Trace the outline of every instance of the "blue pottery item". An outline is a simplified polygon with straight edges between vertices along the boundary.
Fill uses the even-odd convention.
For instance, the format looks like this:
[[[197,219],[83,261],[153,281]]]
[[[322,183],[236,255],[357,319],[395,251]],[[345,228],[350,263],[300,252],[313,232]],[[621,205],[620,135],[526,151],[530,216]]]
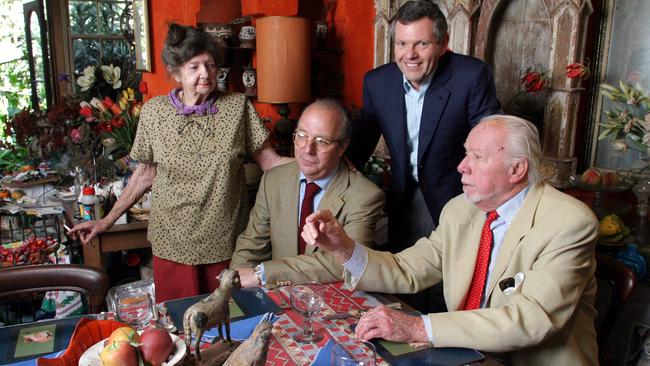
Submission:
[[[633,243],[629,243],[624,250],[620,251],[616,256],[616,258],[627,266],[636,274],[639,279],[644,279],[646,272],[646,262],[644,257],[638,252],[637,244]]]

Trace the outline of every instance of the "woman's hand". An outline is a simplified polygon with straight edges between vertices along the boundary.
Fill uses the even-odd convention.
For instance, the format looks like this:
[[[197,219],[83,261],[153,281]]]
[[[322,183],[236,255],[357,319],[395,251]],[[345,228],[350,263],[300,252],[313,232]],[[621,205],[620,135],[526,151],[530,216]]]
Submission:
[[[253,154],[253,158],[263,171],[266,171],[276,166],[277,166],[292,162],[296,159],[288,157],[283,157],[279,156],[272,146],[268,139],[266,139],[261,148]]]
[[[74,226],[68,233],[73,239],[79,238],[84,245],[88,244],[91,241],[99,234],[107,230],[113,224],[103,219],[96,221],[89,221],[83,222]]]

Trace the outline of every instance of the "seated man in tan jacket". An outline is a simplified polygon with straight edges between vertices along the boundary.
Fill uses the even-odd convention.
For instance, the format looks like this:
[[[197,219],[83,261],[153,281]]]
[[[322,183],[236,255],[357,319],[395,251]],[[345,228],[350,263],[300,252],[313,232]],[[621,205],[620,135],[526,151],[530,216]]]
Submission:
[[[307,280],[314,280],[326,283],[343,280],[343,267],[328,253],[305,244],[299,236],[306,217],[316,209],[328,209],[341,223],[350,236],[358,243],[368,245],[372,244],[374,229],[384,206],[384,193],[360,173],[351,171],[341,158],[349,141],[349,118],[345,110],[335,100],[318,100],[307,107],[300,118],[294,137],[296,161],[267,171],[261,180],[255,204],[251,212],[247,228],[238,238],[230,267],[239,270],[242,287],[248,287],[264,285],[269,288]]]
[[[439,226],[427,237],[421,238],[412,246],[397,254],[375,251],[356,244],[328,211],[318,211],[307,218],[302,235],[307,242],[330,252],[344,265],[347,284],[361,290],[396,293],[416,292],[444,279],[444,296],[449,312],[413,316],[381,306],[364,313],[355,330],[357,336],[364,339],[378,338],[406,342],[427,342],[439,347],[467,347],[501,354],[508,365],[598,365],[596,335],[594,326],[596,286],[594,249],[598,232],[598,222],[588,206],[543,182],[539,169],[541,150],[537,131],[531,123],[513,116],[488,116],[472,129],[465,143],[466,155],[459,165],[464,194],[449,201],[443,209]]]

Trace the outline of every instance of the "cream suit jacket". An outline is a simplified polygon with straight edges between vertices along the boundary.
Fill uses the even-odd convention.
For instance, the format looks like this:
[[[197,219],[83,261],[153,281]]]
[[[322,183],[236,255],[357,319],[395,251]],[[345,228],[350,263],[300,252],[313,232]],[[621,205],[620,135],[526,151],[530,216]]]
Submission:
[[[575,199],[541,182],[530,190],[506,234],[495,264],[491,280],[488,284],[486,307],[472,311],[461,311],[472,279],[482,229],[487,215],[461,196],[455,197],[443,209],[439,227],[427,238],[420,239],[411,247],[395,255],[369,250],[367,268],[355,286],[360,290],[396,293],[413,293],[428,287],[444,278],[444,296],[449,312],[429,315],[433,329],[434,342],[437,347],[466,347],[501,353],[515,365],[597,365],[597,350],[594,320],[597,314],[594,305],[596,292],[594,248],[598,230],[597,220],[589,208]],[[519,272],[524,273],[525,279],[513,294],[505,295],[498,284],[505,279],[515,276]],[[354,282],[346,271],[346,281],[349,286]]]
[[[331,254],[317,250],[312,246],[306,246],[305,255],[298,255],[299,168],[295,162],[271,169],[262,177],[254,206],[251,212],[247,227],[238,238],[230,267],[251,266],[264,262],[267,287],[271,288],[306,280],[314,280],[324,282],[342,281],[343,268]],[[365,178],[360,172],[351,172],[345,163],[340,163],[336,173],[330,182],[319,204],[318,210],[328,209],[341,223],[349,235],[358,242],[367,245],[372,245],[375,226],[381,214],[384,204],[384,194],[375,184]]]

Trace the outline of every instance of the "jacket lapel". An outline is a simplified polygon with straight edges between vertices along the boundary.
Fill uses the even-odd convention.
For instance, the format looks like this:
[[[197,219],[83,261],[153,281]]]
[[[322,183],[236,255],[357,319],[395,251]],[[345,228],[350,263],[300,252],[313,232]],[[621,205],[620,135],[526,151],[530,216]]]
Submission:
[[[506,233],[493,270],[490,283],[488,285],[488,300],[491,295],[499,278],[503,275],[512,256],[511,254],[516,247],[532,228],[535,214],[544,189],[543,183],[539,183],[530,190],[527,195],[522,206],[509,227]]]
[[[288,174],[281,184],[281,190],[282,192],[280,196],[282,200],[286,200],[287,204],[282,206],[287,210],[273,219],[280,219],[282,227],[288,228],[286,231],[288,235],[283,241],[291,253],[294,253],[289,255],[298,255],[298,211],[299,191],[300,186],[299,177],[299,170],[296,164],[296,168],[292,174]]]
[[[384,89],[385,95],[381,101],[384,105],[378,109],[382,115],[379,120],[382,122],[383,135],[390,149],[392,163],[394,167],[400,174],[407,169],[408,156],[407,143],[406,113],[404,97],[403,75],[395,64],[394,69]]]
[[[349,185],[349,171],[344,162],[340,162],[335,175],[330,182],[319,204],[318,210],[323,210],[325,209],[330,210],[333,216],[338,218],[340,212],[344,204],[342,197]],[[305,254],[310,254],[315,251],[316,247],[310,245],[306,245]]]
[[[452,297],[451,301],[452,309],[459,309],[464,303],[465,298],[470,288],[473,277],[476,260],[480,243],[481,232],[486,219],[485,212],[477,209],[471,218],[466,230],[462,230],[467,233],[463,238],[457,247],[458,251],[454,256],[454,260],[459,259],[458,268],[464,269],[453,272],[457,279],[453,281],[454,285],[451,289],[452,293]]]
[[[445,86],[446,82],[450,79],[451,75],[449,67],[449,52],[447,57],[442,57],[436,71],[426,92],[421,118],[419,135],[418,150],[418,163],[420,163],[422,158],[431,142],[436,131],[451,93]]]

